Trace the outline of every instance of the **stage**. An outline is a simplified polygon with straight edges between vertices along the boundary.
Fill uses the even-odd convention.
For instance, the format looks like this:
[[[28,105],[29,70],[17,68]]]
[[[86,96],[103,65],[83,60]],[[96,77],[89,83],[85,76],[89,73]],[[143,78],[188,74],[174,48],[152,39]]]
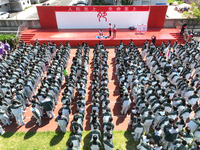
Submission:
[[[122,40],[124,44],[128,44],[131,38],[133,40],[134,44],[138,46],[142,46],[146,40],[147,38],[150,42],[151,40],[151,36],[153,35],[157,36],[156,45],[161,45],[162,41],[168,42],[170,39],[172,43],[177,40],[178,41],[183,43],[184,41],[183,36],[179,34],[178,30],[174,28],[153,28],[155,29],[150,29],[145,33],[139,34],[136,30],[122,29],[118,29],[116,38],[111,37],[111,38],[106,39],[102,38],[101,39],[95,38],[99,34],[99,30],[95,29],[26,29],[21,36],[20,40],[23,40],[24,42],[33,44],[36,39],[41,43],[39,44],[46,43],[49,41],[54,42],[58,45],[62,42],[64,44],[68,41],[70,41],[71,47],[75,47],[80,43],[84,42],[88,43],[89,46],[92,47],[99,43],[99,41],[102,41],[105,46],[114,46],[119,43],[121,39]],[[105,29],[103,30],[104,36],[108,36],[108,30]]]

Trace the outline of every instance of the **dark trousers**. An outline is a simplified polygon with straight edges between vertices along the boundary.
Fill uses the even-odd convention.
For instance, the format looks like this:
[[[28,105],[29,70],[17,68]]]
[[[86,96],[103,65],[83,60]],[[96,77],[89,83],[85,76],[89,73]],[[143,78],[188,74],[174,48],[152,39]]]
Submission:
[[[110,29],[109,31],[109,37],[110,37],[112,32],[111,31]]]
[[[68,81],[68,76],[65,76],[65,83],[69,82]]]

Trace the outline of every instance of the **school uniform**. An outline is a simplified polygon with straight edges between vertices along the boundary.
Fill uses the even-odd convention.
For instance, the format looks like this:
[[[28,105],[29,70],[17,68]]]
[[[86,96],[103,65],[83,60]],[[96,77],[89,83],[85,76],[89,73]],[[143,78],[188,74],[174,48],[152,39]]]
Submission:
[[[126,114],[130,106],[131,102],[131,101],[129,97],[125,97],[122,102],[123,104],[122,103],[122,108],[121,112],[122,114]]]
[[[138,141],[140,137],[143,132],[144,128],[144,125],[142,123],[138,123],[134,125],[133,128],[135,136],[134,134],[134,140],[137,141]]]
[[[58,122],[58,126],[59,126],[61,131],[65,133],[66,131],[66,127],[68,123],[68,119],[63,115],[60,117],[61,116],[57,116],[56,121]]]
[[[143,119],[144,129],[144,133],[147,134],[149,133],[150,126],[151,126],[155,118],[153,115],[149,115]]]
[[[5,132],[5,131],[0,124],[0,133],[2,136]]]
[[[107,140],[103,140],[103,142],[105,150],[113,150],[114,148],[114,146],[112,142]]]
[[[18,103],[14,105],[13,104],[8,107],[8,110],[10,110],[14,116],[18,125],[22,125],[21,126],[25,124],[24,120],[23,122],[22,108],[22,104],[20,103]]]
[[[47,99],[42,100],[42,102],[41,102],[43,107],[47,114],[49,118],[53,118],[54,117],[53,110],[53,101],[49,98],[45,98]]]
[[[31,110],[33,114],[33,116],[37,119],[36,123],[39,123],[39,126],[42,124],[41,119],[40,113],[38,109],[37,108],[33,108],[32,106]]]
[[[93,150],[100,150],[101,146],[101,143],[98,138],[94,143],[94,140],[91,140],[89,144],[90,144],[90,149]]]
[[[81,140],[80,142],[80,137],[77,135],[72,135],[71,137],[70,135],[69,142],[70,140],[73,144],[73,148],[77,150],[80,150],[80,146],[82,146],[80,144]]]
[[[196,119],[192,118],[187,125],[187,127],[190,127],[191,131],[192,134],[197,128],[198,127],[200,126],[200,121]]]

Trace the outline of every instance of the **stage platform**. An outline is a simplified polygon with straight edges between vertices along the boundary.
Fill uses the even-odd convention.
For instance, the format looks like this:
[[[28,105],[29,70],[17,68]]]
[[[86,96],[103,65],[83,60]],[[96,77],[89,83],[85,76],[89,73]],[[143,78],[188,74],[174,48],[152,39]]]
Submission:
[[[24,42],[33,44],[37,38],[41,45],[41,43],[46,43],[49,41],[54,42],[58,45],[62,42],[64,45],[69,40],[72,47],[76,47],[79,43],[86,42],[90,47],[94,46],[101,40],[105,46],[114,46],[119,43],[121,39],[122,40],[124,44],[128,44],[131,38],[133,40],[134,44],[138,46],[142,46],[146,40],[147,39],[151,41],[152,34],[153,36],[154,34],[157,38],[156,45],[161,45],[162,41],[168,42],[170,39],[172,43],[177,40],[178,41],[183,43],[184,41],[183,36],[179,34],[178,30],[175,28],[167,28],[163,29],[157,28],[155,29],[150,29],[145,33],[139,34],[136,30],[122,29],[118,29],[116,38],[111,37],[111,38],[106,39],[102,38],[101,39],[95,38],[99,34],[99,30],[95,29],[28,29],[24,31],[20,39],[24,41]],[[105,29],[103,30],[104,36],[108,36],[108,30]]]

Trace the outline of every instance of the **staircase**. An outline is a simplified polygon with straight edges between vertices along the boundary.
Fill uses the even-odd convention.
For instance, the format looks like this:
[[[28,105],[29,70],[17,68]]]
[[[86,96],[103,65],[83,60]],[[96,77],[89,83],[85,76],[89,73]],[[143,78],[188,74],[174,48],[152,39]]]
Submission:
[[[20,38],[20,41],[22,41],[22,39],[25,43],[30,44],[30,40],[36,35],[34,34],[22,34]]]
[[[179,42],[184,43],[185,42],[184,37],[184,36],[179,33],[169,33]]]

